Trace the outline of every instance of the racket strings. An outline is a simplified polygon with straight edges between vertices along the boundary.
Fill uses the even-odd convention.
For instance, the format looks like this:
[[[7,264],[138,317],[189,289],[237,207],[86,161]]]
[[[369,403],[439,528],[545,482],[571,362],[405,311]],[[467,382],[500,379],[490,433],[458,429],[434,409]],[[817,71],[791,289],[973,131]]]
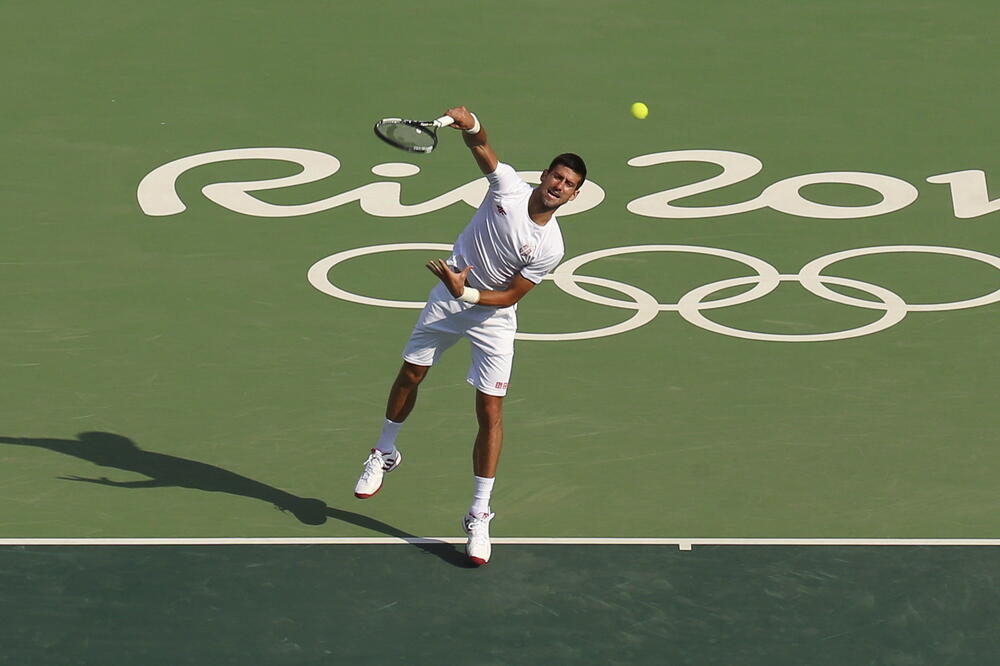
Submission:
[[[434,134],[418,126],[403,122],[381,122],[375,130],[386,140],[393,144],[410,149],[428,149],[433,147],[436,143]]]

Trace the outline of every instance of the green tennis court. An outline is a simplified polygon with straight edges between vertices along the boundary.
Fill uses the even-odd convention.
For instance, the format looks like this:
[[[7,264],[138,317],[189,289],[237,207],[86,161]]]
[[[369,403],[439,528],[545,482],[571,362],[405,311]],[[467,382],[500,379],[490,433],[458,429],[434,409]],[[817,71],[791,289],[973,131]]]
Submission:
[[[0,405],[0,571],[8,620],[0,631],[0,663],[440,663],[770,663],[983,664],[997,651],[996,467],[1000,256],[992,67],[1000,9],[992,2],[581,2],[555,7],[516,0],[500,4],[181,2],[144,4],[103,0],[94,4],[11,2],[4,23],[3,235],[0,245]],[[446,252],[486,187],[458,134],[445,129],[433,155],[412,156],[379,143],[370,129],[383,116],[433,118],[457,103],[478,113],[500,158],[531,179],[557,152],[577,151],[590,166],[589,181],[560,219],[567,250],[563,265],[524,300],[494,503],[495,560],[483,571],[461,567],[459,521],[471,491],[469,455],[476,428],[464,345],[432,370],[398,442],[407,460],[376,498],[360,503],[351,491],[377,430],[403,345],[433,279],[422,265]],[[627,112],[635,100],[651,109],[641,122]]]

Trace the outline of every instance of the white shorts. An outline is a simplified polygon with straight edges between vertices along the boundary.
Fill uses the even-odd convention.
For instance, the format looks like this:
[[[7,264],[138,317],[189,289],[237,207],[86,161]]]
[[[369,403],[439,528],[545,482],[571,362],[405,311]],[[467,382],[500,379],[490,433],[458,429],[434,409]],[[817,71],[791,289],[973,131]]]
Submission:
[[[467,381],[486,395],[502,396],[506,394],[511,372],[517,323],[515,306],[500,308],[475,305],[456,300],[440,282],[431,291],[403,352],[403,359],[414,365],[433,366],[446,350],[464,336],[471,342],[472,356]]]

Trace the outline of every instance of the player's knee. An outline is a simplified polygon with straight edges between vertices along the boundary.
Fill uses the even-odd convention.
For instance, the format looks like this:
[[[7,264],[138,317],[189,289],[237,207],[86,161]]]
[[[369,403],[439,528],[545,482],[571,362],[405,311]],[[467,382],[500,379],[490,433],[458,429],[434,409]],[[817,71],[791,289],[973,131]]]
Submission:
[[[416,386],[426,377],[429,367],[412,364],[408,362],[404,362],[400,370],[398,377],[398,381],[409,386]]]

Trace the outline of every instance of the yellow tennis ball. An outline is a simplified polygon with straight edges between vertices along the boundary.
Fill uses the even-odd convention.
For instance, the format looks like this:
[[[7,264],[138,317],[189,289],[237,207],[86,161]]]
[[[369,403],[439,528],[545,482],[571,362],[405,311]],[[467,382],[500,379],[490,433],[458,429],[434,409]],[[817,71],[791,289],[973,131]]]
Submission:
[[[649,110],[646,104],[640,102],[636,102],[631,105],[631,113],[635,118],[640,119],[644,119],[648,116]]]

